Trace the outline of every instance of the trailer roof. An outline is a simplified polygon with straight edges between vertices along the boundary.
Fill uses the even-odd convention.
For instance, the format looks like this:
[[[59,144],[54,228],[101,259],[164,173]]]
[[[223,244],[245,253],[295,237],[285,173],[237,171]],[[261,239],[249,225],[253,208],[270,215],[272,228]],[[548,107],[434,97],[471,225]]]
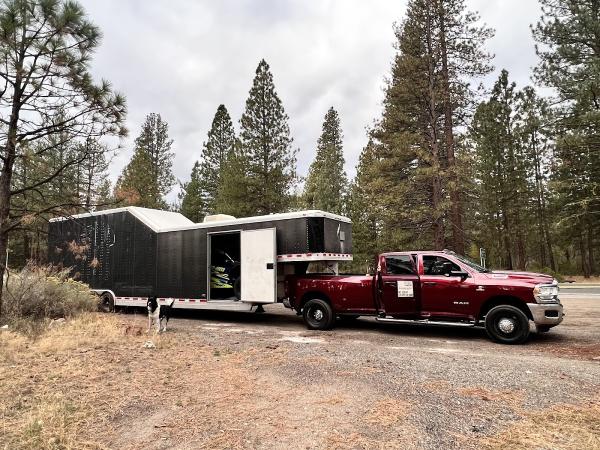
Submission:
[[[195,224],[180,213],[140,207],[129,206],[127,207],[116,208],[107,210],[84,213],[66,217],[60,217],[51,219],[50,221],[57,221],[81,218],[111,214],[128,211],[150,228],[156,232],[160,232],[169,227],[185,227]]]
[[[309,210],[249,217],[236,219],[217,221],[205,223],[195,223],[179,213],[146,208],[130,206],[94,212],[78,214],[73,216],[53,218],[49,221],[58,221],[102,215],[128,211],[149,227],[156,232],[166,232],[190,229],[220,227],[226,225],[232,225],[307,217],[322,217],[349,223],[351,220],[346,217],[318,210]]]

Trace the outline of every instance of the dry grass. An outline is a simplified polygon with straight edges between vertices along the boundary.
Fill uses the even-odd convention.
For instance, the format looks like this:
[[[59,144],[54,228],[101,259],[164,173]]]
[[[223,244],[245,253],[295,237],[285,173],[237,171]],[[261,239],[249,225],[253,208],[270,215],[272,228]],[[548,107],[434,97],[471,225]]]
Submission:
[[[600,449],[600,400],[594,400],[578,405],[556,405],[548,409],[538,412],[526,413],[525,418],[501,433],[490,437],[481,442],[481,447],[490,450],[519,449],[596,450]]]
[[[411,405],[407,402],[396,399],[386,399],[378,402],[369,410],[365,417],[365,421],[370,424],[386,427],[394,425],[406,418]]]
[[[145,449],[157,445],[190,448],[247,448],[296,445],[299,440],[314,440],[311,446],[322,446],[332,426],[345,435],[353,428],[352,421],[337,412],[341,407],[360,412],[360,396],[335,386],[304,389],[287,379],[276,376],[277,368],[288,360],[286,348],[252,348],[239,351],[234,348],[209,346],[191,332],[179,331],[151,337],[137,333],[146,321],[141,317],[89,314],[69,321],[63,326],[49,331],[34,341],[10,332],[0,332],[0,449],[100,449],[104,448]],[[314,435],[305,436],[306,423],[313,424]],[[151,338],[157,348],[145,349],[142,344]],[[287,430],[282,435],[282,423]]]
[[[595,361],[600,360],[600,343],[571,343],[568,345],[548,345],[540,348],[540,351],[552,353],[561,357],[566,357],[576,359],[591,360]]]
[[[480,387],[470,387],[458,389],[458,394],[468,397],[479,399],[488,402],[497,402],[516,410],[520,408],[523,402],[524,396],[524,392],[521,390],[504,390],[500,391],[496,390],[492,390]]]

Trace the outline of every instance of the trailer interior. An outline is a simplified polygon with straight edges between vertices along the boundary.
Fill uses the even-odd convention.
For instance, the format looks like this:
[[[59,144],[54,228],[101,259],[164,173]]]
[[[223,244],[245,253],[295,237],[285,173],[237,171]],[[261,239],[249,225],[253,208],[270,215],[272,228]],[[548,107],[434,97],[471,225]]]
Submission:
[[[240,231],[230,232],[210,233],[206,236],[208,240],[207,265],[210,281],[208,289],[208,300],[229,300],[238,301],[241,297],[241,281],[240,277],[241,263],[241,252]]]

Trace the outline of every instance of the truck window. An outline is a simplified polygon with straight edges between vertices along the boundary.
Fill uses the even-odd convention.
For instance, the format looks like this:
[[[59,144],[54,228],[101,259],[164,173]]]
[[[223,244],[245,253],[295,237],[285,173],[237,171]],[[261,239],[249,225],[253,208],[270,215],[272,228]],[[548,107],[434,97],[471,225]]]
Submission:
[[[385,260],[386,262],[386,273],[391,275],[395,275],[414,274],[415,272],[411,256],[407,255],[396,255],[394,256],[386,256]]]
[[[448,274],[453,271],[460,271],[461,269],[455,264],[451,261],[444,257],[440,256],[428,255],[424,255],[423,258],[424,275],[444,275]]]

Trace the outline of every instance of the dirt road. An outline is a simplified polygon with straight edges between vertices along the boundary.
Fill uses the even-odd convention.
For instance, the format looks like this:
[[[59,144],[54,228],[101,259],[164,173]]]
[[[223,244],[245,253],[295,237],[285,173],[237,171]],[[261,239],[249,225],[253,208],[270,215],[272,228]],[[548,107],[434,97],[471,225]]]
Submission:
[[[0,376],[21,378],[29,395],[40,396],[41,386],[56,386],[73,406],[89,413],[77,423],[78,441],[109,448],[484,448],[583,448],[600,448],[600,430],[597,419],[600,409],[600,301],[572,296],[564,301],[567,313],[564,323],[547,334],[535,335],[526,346],[502,346],[489,341],[482,330],[385,325],[363,318],[329,332],[306,331],[300,318],[278,305],[266,308],[267,314],[206,312],[172,318],[169,331],[157,341],[154,349],[142,348],[145,336],[125,336],[121,343],[67,351],[42,360],[34,358],[3,364]],[[116,316],[121,326],[145,326],[143,315],[125,314]],[[36,384],[23,375],[25,369],[36,373]],[[43,362],[45,374],[35,367]]]

